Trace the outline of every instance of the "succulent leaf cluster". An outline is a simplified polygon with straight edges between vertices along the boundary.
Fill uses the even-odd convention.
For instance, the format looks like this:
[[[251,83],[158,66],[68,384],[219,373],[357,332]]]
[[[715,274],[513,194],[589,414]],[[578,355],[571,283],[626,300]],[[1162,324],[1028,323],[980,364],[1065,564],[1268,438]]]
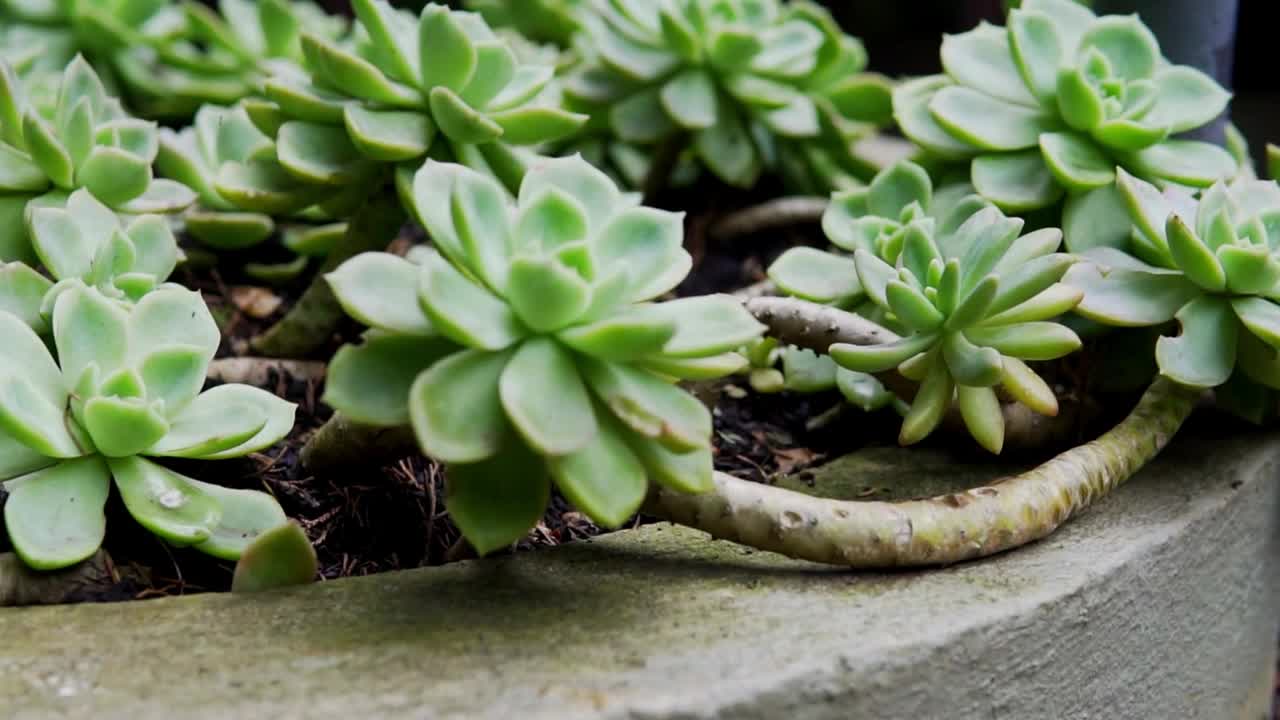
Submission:
[[[336,222],[318,206],[294,210],[285,202],[288,221],[282,229],[270,213],[242,209],[234,200],[245,201],[234,182],[234,170],[248,164],[276,167],[276,143],[255,125],[243,106],[227,107],[205,105],[198,110],[191,126],[175,131],[165,127],[160,130],[156,167],[161,174],[174,179],[195,190],[198,203],[183,214],[184,229],[196,240],[217,251],[236,251],[256,246],[279,233],[283,245],[301,260],[265,267],[276,270],[295,264],[305,266],[305,258],[325,255],[345,230],[346,223]],[[219,170],[230,163],[226,196],[219,189]],[[301,183],[296,188],[299,203],[317,196]],[[250,263],[245,269],[253,276],[258,266]],[[260,206],[259,202],[249,199],[247,206]]]
[[[711,481],[711,414],[697,399],[674,384],[674,379],[710,379],[738,371],[745,363],[735,351],[764,330],[732,297],[708,296],[652,303],[683,279],[692,261],[682,246],[682,215],[639,206],[601,172],[577,157],[542,161],[528,171],[514,203],[496,180],[458,165],[430,161],[417,173],[413,188],[414,208],[436,247],[406,259],[376,252],[355,257],[329,276],[330,285],[348,313],[372,328],[361,345],[343,347],[330,365],[325,400],[349,418],[374,425],[412,424],[423,451],[450,465],[449,511],[470,541],[483,553],[517,540],[542,516],[552,481],[578,508],[603,525],[617,526],[637,509],[651,480],[685,491],[707,490]]]
[[[279,163],[297,178],[314,185],[340,187],[360,184],[386,164],[403,163],[415,170],[424,157],[456,162],[497,177],[511,190],[516,189],[532,155],[524,147],[562,138],[576,131],[586,118],[561,109],[552,67],[523,62],[500,35],[495,34],[478,14],[452,10],[432,2],[417,18],[380,0],[356,0],[359,41],[349,48],[309,32],[301,38],[308,76],[280,73],[265,82],[265,95],[276,105],[277,127],[273,128]]]
[[[1076,312],[1101,324],[1125,327],[1161,326],[1177,319],[1178,335],[1162,337],[1156,342],[1156,361],[1161,374],[1187,386],[1210,388],[1224,384],[1238,368],[1249,380],[1270,388],[1280,388],[1280,255],[1280,187],[1273,181],[1241,179],[1229,184],[1218,182],[1197,198],[1173,188],[1163,191],[1120,170],[1116,185],[1124,205],[1115,213],[1093,219],[1096,227],[1112,229],[1095,234],[1097,244],[1081,253],[1090,261],[1072,269],[1066,280],[1085,294]]]
[[[908,407],[873,375],[854,371],[839,366],[827,355],[791,345],[781,346],[775,338],[763,337],[746,346],[742,352],[749,365],[744,371],[753,390],[765,394],[777,393],[785,391],[806,394],[838,390],[847,402],[868,412],[891,406],[905,415]]]
[[[512,28],[525,38],[536,43],[549,43],[562,47],[568,47],[580,26],[578,18],[585,4],[584,0],[465,0],[467,9],[480,13],[492,28]]]
[[[894,115],[905,134],[922,147],[944,157],[971,161],[971,178],[976,190],[1008,212],[1020,212],[1046,207],[1070,192],[1069,204],[1095,192],[1112,198],[1117,166],[1155,183],[1203,187],[1236,174],[1236,162],[1227,152],[1211,144],[1172,137],[1209,123],[1223,111],[1230,97],[1213,79],[1191,67],[1171,64],[1161,54],[1156,38],[1137,16],[1099,16],[1072,0],[1028,0],[1009,14],[1006,28],[983,24],[968,32],[944,38],[941,54],[945,74],[913,80],[894,90]],[[1075,242],[1068,230],[1068,246]]]
[[[112,482],[132,517],[167,542],[234,560],[257,534],[285,523],[283,511],[270,495],[256,491],[228,489],[183,476],[148,458],[227,459],[262,450],[284,436],[293,425],[294,405],[257,388],[228,384],[200,392],[221,335],[199,294],[173,286],[160,287],[133,304],[116,300],[78,282],[57,295],[52,309],[52,349],[16,316],[0,311],[0,330],[6,339],[0,346],[0,478],[8,495],[4,508],[5,526],[13,546],[25,563],[36,569],[57,569],[80,561],[98,550],[105,531],[104,507]]]
[[[824,192],[854,184],[867,168],[852,152],[853,142],[888,117],[889,95],[885,79],[863,73],[867,53],[856,39],[842,32],[823,8],[803,0],[783,4],[777,0],[591,0],[583,17],[584,28],[576,45],[584,61],[566,83],[566,96],[623,141],[650,146],[686,134],[699,161],[725,183],[751,187],[766,167],[776,169],[796,187]]]
[[[996,387],[1040,414],[1055,415],[1058,407],[1055,394],[1026,362],[1056,359],[1077,349],[1081,342],[1072,330],[1054,321],[1079,303],[1082,293],[1059,282],[1075,259],[1058,251],[1062,232],[1051,227],[1022,235],[1023,220],[1005,217],[999,209],[971,196],[955,204],[949,219],[940,221],[922,212],[930,193],[924,178],[905,163],[881,176],[882,184],[868,189],[854,225],[837,232],[848,232],[859,289],[904,336],[891,344],[868,346],[833,344],[828,352],[837,364],[854,371],[874,374],[894,370],[921,384],[899,434],[902,444],[916,443],[931,434],[954,404],[975,440],[995,454],[1003,448],[1004,420]],[[899,206],[910,209],[877,221],[876,209],[892,213]]]

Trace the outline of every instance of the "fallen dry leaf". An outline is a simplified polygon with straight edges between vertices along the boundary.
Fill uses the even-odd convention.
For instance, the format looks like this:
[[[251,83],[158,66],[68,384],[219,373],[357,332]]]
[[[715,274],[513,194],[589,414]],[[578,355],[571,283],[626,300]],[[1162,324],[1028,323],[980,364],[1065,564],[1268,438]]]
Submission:
[[[266,288],[255,286],[237,286],[230,289],[230,298],[234,305],[242,312],[255,319],[265,319],[273,315],[283,302],[280,297]]]

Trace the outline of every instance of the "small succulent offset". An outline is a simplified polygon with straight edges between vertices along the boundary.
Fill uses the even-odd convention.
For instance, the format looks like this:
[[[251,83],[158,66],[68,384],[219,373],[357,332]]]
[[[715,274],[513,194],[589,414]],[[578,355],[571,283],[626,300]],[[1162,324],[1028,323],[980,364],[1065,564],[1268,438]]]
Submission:
[[[929,174],[917,164],[904,160],[881,170],[866,187],[834,193],[821,221],[825,235],[842,254],[804,246],[788,249],[768,268],[768,276],[785,294],[811,301],[848,309],[863,304],[859,311],[875,316],[874,304],[868,308],[855,263],[849,255],[862,249],[895,266],[903,250],[907,229],[913,222],[931,219],[938,235],[951,236],[973,213],[991,205],[963,186],[935,192]]]
[[[584,30],[576,46],[585,61],[566,82],[567,98],[593,115],[595,124],[606,125],[623,141],[649,146],[688,134],[695,154],[719,179],[737,186],[751,186],[766,166],[775,167],[800,184],[831,189],[845,186],[865,168],[851,153],[852,140],[871,129],[863,121],[883,121],[888,116],[889,94],[884,79],[862,74],[867,55],[858,40],[843,33],[824,9],[810,2],[691,0],[591,0],[583,17]]]
[[[1222,112],[1231,96],[1212,79],[1194,68],[1172,64],[1162,57],[1156,38],[1137,16],[1099,16],[1072,0],[1027,0],[1009,14],[1007,28],[983,24],[969,32],[944,38],[941,55],[946,74],[917,79],[899,87],[894,94],[894,114],[906,136],[941,157],[972,160],[971,177],[977,191],[1007,211],[1022,212],[1051,205],[1069,191],[1068,204],[1114,202],[1115,167],[1157,183],[1203,187],[1236,174],[1236,163],[1229,153],[1209,143],[1169,138],[1208,123]],[[1066,228],[1068,247],[1073,247],[1072,228]]]
[[[449,465],[449,511],[476,549],[486,553],[520,538],[543,514],[552,482],[579,508],[598,523],[617,527],[639,507],[651,480],[688,493],[711,487],[711,414],[697,399],[674,384],[675,379],[709,379],[733,373],[746,364],[735,351],[764,330],[734,298],[710,296],[651,303],[684,279],[692,260],[682,246],[682,215],[639,206],[602,173],[578,157],[542,161],[527,173],[515,205],[497,181],[461,166],[430,161],[415,175],[414,208],[438,250],[419,253],[416,262],[377,252],[355,257],[328,277],[335,293],[350,315],[373,327],[361,345],[343,347],[330,365],[325,400],[350,419],[374,425],[412,425],[424,452]]]
[[[130,214],[161,213],[182,209],[195,200],[191,191],[177,182],[154,179],[151,166],[158,149],[156,125],[127,116],[117,100],[107,94],[96,72],[79,56],[68,65],[62,77],[58,97],[50,117],[46,117],[25,101],[20,83],[9,67],[0,60],[0,219],[7,221],[21,219],[27,202],[51,190],[39,200],[40,204],[56,204],[69,193],[82,187],[110,209]],[[23,222],[5,222],[0,229],[0,248],[22,248]]]
[[[894,265],[867,249],[857,248],[853,258],[862,291],[905,333],[900,340],[884,345],[862,346],[833,344],[829,354],[840,366],[867,374],[898,370],[903,376],[921,383],[901,428],[900,442],[914,444],[932,433],[954,403],[971,434],[985,449],[998,454],[1004,446],[1004,420],[995,386],[1039,414],[1056,415],[1059,406],[1052,390],[1025,361],[1055,360],[1081,347],[1075,332],[1053,320],[1080,303],[1082,292],[1058,282],[1076,259],[1056,251],[1061,243],[1061,232],[1053,227],[1021,235],[1023,220],[1005,217],[997,208],[988,206],[975,211],[953,230],[926,216],[910,217],[892,237],[900,237],[901,247]],[[913,203],[927,196],[921,186]]]
[[[278,106],[277,153],[280,165],[302,180],[319,185],[344,186],[357,182],[382,164],[414,161],[415,170],[423,157],[456,162],[493,175],[514,192],[532,156],[520,147],[562,138],[576,131],[587,118],[561,109],[552,67],[523,63],[504,39],[494,33],[478,14],[452,10],[434,3],[427,4],[418,19],[380,0],[358,0],[352,4],[359,20],[357,31],[364,38],[350,50],[313,33],[304,33],[301,42],[310,78],[281,73],[264,83],[265,95]]]
[[[1268,388],[1280,388],[1280,258],[1276,253],[1280,243],[1280,187],[1273,181],[1246,180],[1214,184],[1197,201],[1184,191],[1160,189],[1121,171],[1116,185],[1129,213],[1097,220],[1134,228],[1121,242],[1093,247],[1082,253],[1090,262],[1075,266],[1065,280],[1085,293],[1075,312],[1102,324],[1126,327],[1160,326],[1176,319],[1181,329],[1176,337],[1161,337],[1156,344],[1156,361],[1161,374],[1181,384],[1206,389],[1223,385],[1237,368],[1249,379]],[[1099,237],[1121,238],[1120,233],[1099,233]]]
[[[229,108],[207,105],[197,111],[192,126],[175,131],[165,128],[160,130],[156,167],[163,174],[181,182],[195,191],[199,202],[183,215],[184,228],[192,237],[214,250],[229,251],[246,249],[260,244],[277,233],[277,224],[271,213],[242,210],[237,200],[252,206],[262,204],[262,198],[243,198],[234,182],[225,183],[226,195],[219,188],[219,171],[224,164],[232,163],[232,169],[255,163],[258,167],[274,165],[275,142],[255,126],[243,106]],[[317,207],[295,210],[291,207],[321,196],[303,184],[294,184],[292,196],[286,191],[281,213],[297,221],[282,233],[284,246],[301,257],[324,255],[345,229],[345,223],[326,223],[326,215]]]
[[[52,312],[53,357],[42,339],[14,315],[0,312],[0,434],[0,476],[9,495],[4,508],[5,528],[18,555],[31,567],[44,570],[66,567],[89,556],[101,545],[105,530],[104,506],[113,482],[131,516],[166,541],[226,559],[235,559],[258,534],[286,522],[277,501],[266,493],[225,488],[187,478],[146,457],[217,459],[236,458],[266,448],[285,435],[293,424],[294,406],[262,390],[244,385],[225,385],[201,392],[208,364],[221,337],[200,295],[171,285],[152,291],[135,305],[121,303],[81,283],[58,294]]]

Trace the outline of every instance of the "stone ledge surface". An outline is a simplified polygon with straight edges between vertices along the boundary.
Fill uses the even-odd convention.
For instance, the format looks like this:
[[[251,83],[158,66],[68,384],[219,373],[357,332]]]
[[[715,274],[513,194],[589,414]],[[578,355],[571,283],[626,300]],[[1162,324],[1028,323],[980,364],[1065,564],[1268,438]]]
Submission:
[[[1259,434],[1236,439],[1182,437],[1154,464],[1110,498],[1045,541],[993,559],[936,571],[871,574],[835,570],[708,540],[700,533],[661,524],[539,553],[342,581],[253,597],[211,595],[121,604],[0,610],[0,715],[10,718],[487,718],[808,718],[1191,719],[1263,718],[1269,703],[1280,606],[1280,477],[1280,442]],[[867,465],[868,483],[883,481],[882,456]],[[906,453],[928,466],[928,454]]]

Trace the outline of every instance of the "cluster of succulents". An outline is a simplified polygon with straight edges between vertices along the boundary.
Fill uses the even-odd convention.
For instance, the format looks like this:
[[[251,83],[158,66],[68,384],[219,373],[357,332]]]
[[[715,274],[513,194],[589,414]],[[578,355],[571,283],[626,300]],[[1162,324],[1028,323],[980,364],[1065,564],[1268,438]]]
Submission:
[[[970,161],[972,183],[978,192],[1008,212],[1024,212],[1051,205],[1069,193],[1068,204],[1095,206],[1113,201],[1116,166],[1155,182],[1202,188],[1236,174],[1236,163],[1228,152],[1210,143],[1174,138],[1177,134],[1203,126],[1221,114],[1230,97],[1212,78],[1191,67],[1171,64],[1162,55],[1156,38],[1137,16],[1099,16],[1072,0],[1028,0],[1010,12],[1005,28],[983,23],[969,32],[944,38],[940,56],[946,74],[915,79],[894,90],[894,115],[903,132],[919,146],[942,157]],[[1071,244],[1073,228],[1064,228]]]
[[[602,126],[622,141],[647,146],[669,143],[689,144],[700,163],[728,184],[751,187],[767,166],[777,170],[801,189],[834,189],[847,186],[867,170],[851,149],[854,140],[888,117],[889,91],[881,78],[863,74],[867,56],[858,40],[842,32],[823,8],[808,2],[781,3],[777,0],[743,3],[679,0],[651,3],[593,0],[582,13],[583,30],[575,47],[583,57],[566,84],[566,93],[573,106],[593,115],[592,125]]]

